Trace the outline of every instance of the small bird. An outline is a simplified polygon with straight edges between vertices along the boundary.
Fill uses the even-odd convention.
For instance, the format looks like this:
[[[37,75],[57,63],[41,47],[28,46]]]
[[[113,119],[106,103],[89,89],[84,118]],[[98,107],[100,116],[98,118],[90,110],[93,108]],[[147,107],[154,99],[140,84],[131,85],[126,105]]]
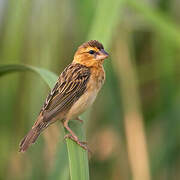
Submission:
[[[90,41],[83,43],[77,50],[74,56],[72,63],[68,65],[60,75],[54,87],[47,97],[37,119],[32,128],[20,143],[19,151],[23,152],[27,150],[31,144],[35,143],[35,142],[42,131],[57,120],[61,120],[64,127],[69,133],[64,138],[69,138],[86,150],[88,150],[86,143],[80,141],[74,132],[70,128],[68,125],[69,120],[73,119],[81,121],[78,117],[81,114],[93,103],[95,99],[105,80],[105,74],[103,66],[104,59],[108,58],[108,53],[104,49],[102,44],[96,40],[90,40]]]

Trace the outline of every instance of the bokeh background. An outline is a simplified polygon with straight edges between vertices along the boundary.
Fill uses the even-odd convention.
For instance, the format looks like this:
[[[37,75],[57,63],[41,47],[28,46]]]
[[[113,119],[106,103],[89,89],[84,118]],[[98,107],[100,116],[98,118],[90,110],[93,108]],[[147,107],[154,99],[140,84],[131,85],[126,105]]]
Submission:
[[[0,0],[0,65],[9,64],[26,64],[45,68],[58,74],[71,62],[77,47],[84,42],[91,39],[96,39],[102,42],[110,55],[109,59],[105,61],[106,81],[93,107],[82,118],[87,121],[87,138],[93,154],[89,162],[91,180],[128,180],[132,179],[139,180],[175,180],[180,179],[180,52],[180,32],[179,25],[180,21],[179,0],[102,0],[37,0]],[[10,74],[0,78],[0,180],[37,180],[41,179],[50,180],[69,180],[69,171],[67,163],[67,154],[60,153],[63,141],[63,135],[61,131],[61,124],[57,123],[44,132],[35,145],[23,154],[18,153],[18,143],[31,127],[38,113],[49,90],[47,86],[37,75],[27,72]]]

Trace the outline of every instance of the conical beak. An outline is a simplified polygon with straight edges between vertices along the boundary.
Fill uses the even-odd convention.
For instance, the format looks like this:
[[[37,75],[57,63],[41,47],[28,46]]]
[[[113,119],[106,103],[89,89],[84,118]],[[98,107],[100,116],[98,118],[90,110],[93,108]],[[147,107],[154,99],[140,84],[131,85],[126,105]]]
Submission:
[[[103,60],[107,58],[108,58],[109,54],[103,49],[102,49],[97,53],[96,58],[96,60]]]

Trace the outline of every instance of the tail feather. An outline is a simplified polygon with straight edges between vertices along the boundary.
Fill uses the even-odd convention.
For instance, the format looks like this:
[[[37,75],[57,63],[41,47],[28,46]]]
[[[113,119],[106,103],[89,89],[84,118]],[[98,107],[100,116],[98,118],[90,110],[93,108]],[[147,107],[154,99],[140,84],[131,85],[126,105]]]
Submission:
[[[42,131],[43,130],[47,127],[47,123],[43,122],[40,123],[32,128],[28,133],[21,141],[19,147],[19,152],[24,152],[28,149],[31,144],[35,143],[35,142]]]
[[[19,152],[23,152],[27,150],[31,144],[35,143],[36,140],[40,134],[40,132],[38,132],[36,127],[32,129],[31,129],[28,134],[24,137],[20,143],[19,148]]]

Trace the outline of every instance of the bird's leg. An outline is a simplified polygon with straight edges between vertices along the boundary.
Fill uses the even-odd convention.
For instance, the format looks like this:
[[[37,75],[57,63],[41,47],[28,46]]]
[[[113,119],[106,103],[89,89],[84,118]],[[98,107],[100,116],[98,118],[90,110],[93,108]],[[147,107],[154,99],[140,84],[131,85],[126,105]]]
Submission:
[[[90,153],[90,151],[86,145],[88,143],[79,141],[78,137],[77,137],[73,131],[72,131],[68,125],[68,122],[66,121],[65,120],[63,124],[64,126],[70,134],[65,135],[64,138],[64,139],[68,138],[72,140],[78,144],[78,145],[84,149],[89,151]]]
[[[82,123],[83,123],[83,119],[82,121],[79,117],[77,117],[74,119]]]

